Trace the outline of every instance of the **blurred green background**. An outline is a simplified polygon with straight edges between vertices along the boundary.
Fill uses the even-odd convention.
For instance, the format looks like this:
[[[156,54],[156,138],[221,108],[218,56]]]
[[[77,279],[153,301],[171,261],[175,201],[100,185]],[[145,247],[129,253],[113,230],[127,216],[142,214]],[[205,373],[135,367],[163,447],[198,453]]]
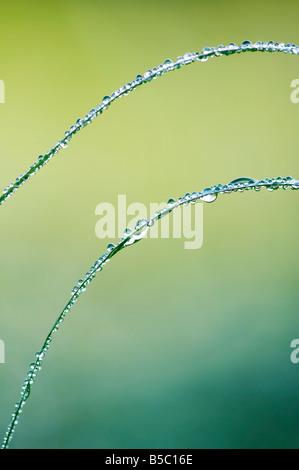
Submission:
[[[292,191],[262,192],[222,196],[213,204],[204,206],[204,243],[200,250],[183,250],[183,240],[149,239],[123,252],[104,269],[77,303],[55,338],[15,433],[11,448],[293,448],[299,446],[299,366],[290,362],[290,342],[299,336],[298,298],[298,194]],[[299,104],[292,104],[290,82],[299,77],[298,57],[282,54],[253,54],[247,53],[194,64],[145,85],[119,101],[80,134],[37,175],[1,208],[0,337],[6,344],[6,363],[0,365],[0,432],[3,436],[28,366],[68,298],[74,284],[105,249],[108,241],[95,237],[95,207],[101,202],[117,203],[117,194],[126,194],[128,202],[159,202],[241,176],[259,178],[291,175],[299,179],[298,148]],[[298,28],[299,5],[295,2],[146,1],[55,1],[47,2],[27,1],[1,4],[0,31],[0,77],[6,84],[6,104],[0,104],[0,184],[3,188],[62,137],[65,130],[99,103],[104,96],[162,61],[207,46],[252,40],[299,43]]]

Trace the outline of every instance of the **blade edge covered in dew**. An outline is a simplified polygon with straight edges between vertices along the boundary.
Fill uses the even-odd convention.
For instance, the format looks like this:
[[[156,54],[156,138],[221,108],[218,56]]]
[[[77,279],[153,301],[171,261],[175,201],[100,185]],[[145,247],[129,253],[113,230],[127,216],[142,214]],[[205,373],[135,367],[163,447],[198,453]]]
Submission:
[[[63,148],[66,148],[72,137],[89,124],[105,110],[116,100],[124,95],[126,95],[139,86],[159,77],[167,72],[178,69],[185,65],[188,65],[196,61],[205,62],[210,58],[244,52],[281,52],[299,55],[299,46],[294,44],[274,43],[273,41],[252,43],[249,41],[244,41],[240,46],[232,43],[227,46],[220,45],[217,47],[205,47],[201,52],[187,53],[183,56],[179,56],[175,62],[167,58],[163,64],[146,71],[143,75],[137,75],[135,79],[121,87],[110,95],[104,96],[103,100],[97,107],[90,110],[84,118],[79,118],[71,128],[65,132],[65,136],[43,155],[39,156],[37,161],[31,165],[29,169],[23,174],[16,178],[15,182],[10,184],[4,189],[0,199],[0,206],[39,170],[56,154]]]
[[[80,279],[72,290],[71,297],[54,324],[49,333],[40,351],[36,353],[36,359],[31,364],[22,388],[20,400],[16,403],[14,412],[11,417],[11,421],[7,429],[2,445],[2,449],[6,449],[13,435],[20,414],[26,402],[30,395],[31,387],[35,380],[37,374],[41,369],[42,362],[50,346],[53,334],[58,330],[65,317],[79,297],[86,289],[89,284],[102,269],[111,259],[115,255],[123,249],[134,244],[143,239],[149,229],[153,226],[156,221],[169,214],[176,208],[182,205],[194,204],[199,201],[203,201],[209,203],[215,201],[219,194],[227,194],[233,192],[241,192],[251,190],[259,191],[263,188],[273,191],[281,188],[299,190],[299,181],[289,176],[288,177],[268,178],[259,181],[252,178],[238,178],[224,186],[220,184],[207,188],[200,192],[187,193],[176,201],[172,198],[168,200],[167,207],[155,212],[151,218],[139,220],[133,230],[126,228],[123,237],[116,245],[108,243],[107,250],[95,263],[86,274],[85,279]]]

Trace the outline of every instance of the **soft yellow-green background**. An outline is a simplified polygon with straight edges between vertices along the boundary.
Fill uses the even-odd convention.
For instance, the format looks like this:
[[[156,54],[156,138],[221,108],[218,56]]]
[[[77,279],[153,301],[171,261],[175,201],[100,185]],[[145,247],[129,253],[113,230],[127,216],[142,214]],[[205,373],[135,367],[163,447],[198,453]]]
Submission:
[[[298,300],[298,193],[291,191],[230,194],[204,207],[204,244],[200,250],[183,250],[183,240],[147,240],[127,250],[110,263],[80,299],[54,339],[15,434],[12,448],[196,448],[299,447],[299,367],[290,362],[290,340],[299,337]],[[0,337],[6,344],[6,365],[0,365],[0,432],[3,436],[28,366],[70,294],[71,288],[104,250],[108,241],[95,238],[95,206],[104,201],[116,203],[118,194],[126,194],[129,202],[158,202],[241,176],[264,177],[290,174],[298,179],[299,106],[290,102],[290,82],[299,76],[299,57],[281,54],[249,53],[191,65],[148,84],[112,105],[110,109],[79,135],[37,175],[0,209],[1,238],[0,263]],[[6,84],[6,104],[0,104],[0,187],[4,187],[63,136],[65,130],[116,88],[164,60],[211,45],[269,40],[299,43],[297,2],[262,1],[148,1],[68,1],[0,3],[0,77]]]

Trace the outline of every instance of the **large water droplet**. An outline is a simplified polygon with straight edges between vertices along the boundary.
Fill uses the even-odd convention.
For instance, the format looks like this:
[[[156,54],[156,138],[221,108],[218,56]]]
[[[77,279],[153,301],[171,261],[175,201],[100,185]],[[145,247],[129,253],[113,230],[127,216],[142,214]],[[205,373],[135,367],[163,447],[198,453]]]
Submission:
[[[245,183],[256,183],[259,181],[257,180],[252,178],[246,177],[240,177],[238,178],[237,178],[233,180],[229,183],[228,184]]]
[[[111,99],[110,96],[107,95],[103,97],[102,102],[104,105],[108,105],[109,104]]]
[[[247,40],[245,41],[243,41],[241,45],[242,47],[247,48],[251,46],[252,46],[252,45],[251,41]]]
[[[205,202],[210,203],[215,201],[217,197],[217,194],[206,194],[208,195],[201,196],[200,199],[201,200]]]

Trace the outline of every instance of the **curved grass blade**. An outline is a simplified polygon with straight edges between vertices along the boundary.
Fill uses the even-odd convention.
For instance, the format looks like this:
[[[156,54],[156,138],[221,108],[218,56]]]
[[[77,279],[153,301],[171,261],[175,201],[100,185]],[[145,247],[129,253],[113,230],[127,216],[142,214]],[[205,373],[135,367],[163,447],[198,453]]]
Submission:
[[[299,55],[299,47],[294,44],[274,43],[273,41],[252,43],[249,41],[245,41],[240,45],[236,45],[232,43],[227,46],[220,45],[217,47],[205,47],[201,52],[187,53],[183,56],[179,56],[175,62],[167,58],[164,63],[147,71],[142,75],[137,75],[135,79],[120,88],[109,95],[105,96],[100,104],[88,112],[84,118],[79,118],[76,122],[70,129],[66,131],[64,137],[60,140],[49,150],[44,155],[40,155],[37,161],[31,165],[29,169],[18,177],[15,182],[7,186],[0,197],[0,205],[7,201],[15,192],[39,170],[55,155],[63,148],[67,147],[69,142],[78,132],[89,124],[97,117],[101,114],[115,101],[121,97],[128,94],[139,86],[159,77],[170,71],[179,69],[183,66],[188,65],[196,61],[205,62],[210,58],[230,55],[243,52],[280,52]]]
[[[44,342],[40,351],[36,353],[36,359],[31,364],[22,387],[20,399],[16,404],[2,444],[2,449],[7,449],[12,438],[20,415],[24,406],[30,395],[31,387],[35,380],[37,374],[41,369],[42,363],[51,343],[53,335],[58,330],[66,315],[90,283],[95,277],[112,258],[123,249],[136,243],[142,240],[147,232],[159,219],[170,214],[173,210],[182,205],[194,204],[199,201],[210,202],[214,202],[219,194],[227,194],[233,192],[241,192],[251,190],[259,191],[263,188],[272,191],[279,189],[288,189],[299,190],[299,181],[289,176],[288,177],[268,178],[259,181],[252,178],[238,178],[234,180],[226,185],[218,185],[207,188],[200,192],[189,193],[177,200],[169,199],[167,206],[156,212],[151,218],[147,219],[139,220],[133,230],[125,229],[123,238],[115,245],[111,244],[107,245],[107,252],[102,255],[94,264],[87,273],[84,279],[80,279],[72,291],[70,299],[64,308],[51,329]]]

